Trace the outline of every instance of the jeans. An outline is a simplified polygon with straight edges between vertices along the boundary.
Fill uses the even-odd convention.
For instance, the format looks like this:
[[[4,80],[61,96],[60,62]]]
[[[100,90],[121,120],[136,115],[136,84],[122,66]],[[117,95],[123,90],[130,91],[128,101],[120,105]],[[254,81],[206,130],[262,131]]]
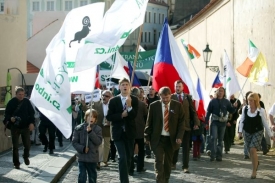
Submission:
[[[21,136],[22,141],[24,148],[24,152],[23,157],[24,159],[29,157],[30,145],[30,130],[28,128],[20,129],[14,128],[12,125],[11,131],[12,141],[13,163],[15,166],[20,165],[19,158],[19,154],[18,150],[19,146],[19,138],[21,134]]]
[[[125,132],[124,131],[120,139],[118,140],[114,140],[114,143],[116,147],[118,154],[119,166],[119,170],[120,182],[123,183],[129,183],[128,172],[129,174],[131,164],[131,160],[134,152],[134,139],[128,139],[126,136]]]
[[[211,159],[215,159],[214,158],[218,159],[222,159],[223,141],[226,125],[226,123],[225,122],[221,122],[214,120],[211,124],[210,129],[211,153]]]
[[[88,182],[91,183],[96,183],[97,181],[97,173],[96,169],[97,163],[85,162],[78,162],[79,172],[78,179],[78,183],[86,183],[87,177],[87,173],[88,175]]]

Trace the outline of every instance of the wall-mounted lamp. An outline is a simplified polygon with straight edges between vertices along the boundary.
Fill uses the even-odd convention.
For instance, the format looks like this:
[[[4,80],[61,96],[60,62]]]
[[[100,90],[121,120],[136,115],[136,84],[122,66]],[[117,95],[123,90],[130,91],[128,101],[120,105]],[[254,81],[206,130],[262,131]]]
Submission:
[[[209,44],[207,44],[205,49],[203,50],[203,54],[204,60],[206,64],[206,68],[208,68],[213,72],[217,72],[219,71],[219,67],[217,66],[208,66],[208,62],[209,62],[211,57],[212,51],[209,47]]]

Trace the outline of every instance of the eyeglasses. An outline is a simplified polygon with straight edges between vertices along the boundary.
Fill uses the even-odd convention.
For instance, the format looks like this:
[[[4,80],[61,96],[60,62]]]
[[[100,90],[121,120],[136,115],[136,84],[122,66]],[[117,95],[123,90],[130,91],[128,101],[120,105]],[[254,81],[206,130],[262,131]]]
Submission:
[[[104,97],[109,98],[111,96],[105,95],[101,95]]]

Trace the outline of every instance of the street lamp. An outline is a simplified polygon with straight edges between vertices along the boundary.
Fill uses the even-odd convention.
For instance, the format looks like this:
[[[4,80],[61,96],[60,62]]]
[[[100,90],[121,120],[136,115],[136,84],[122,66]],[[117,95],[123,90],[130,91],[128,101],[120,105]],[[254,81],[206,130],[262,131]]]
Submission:
[[[209,63],[212,54],[212,50],[209,48],[209,44],[207,44],[205,49],[203,51],[204,62],[206,63],[206,68],[208,68],[213,72],[217,72],[219,71],[219,67],[217,66],[208,66],[208,61]]]

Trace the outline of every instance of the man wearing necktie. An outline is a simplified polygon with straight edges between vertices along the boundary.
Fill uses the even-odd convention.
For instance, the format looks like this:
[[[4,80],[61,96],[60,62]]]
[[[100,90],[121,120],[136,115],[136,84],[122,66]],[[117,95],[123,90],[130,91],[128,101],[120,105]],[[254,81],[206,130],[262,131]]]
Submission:
[[[150,105],[148,115],[145,129],[145,133],[146,143],[150,144],[153,151],[155,155],[155,165],[156,183],[168,183],[170,177],[173,152],[179,148],[182,142],[182,138],[184,133],[184,112],[182,105],[177,101],[171,99],[171,90],[167,87],[163,87],[159,90],[160,96],[160,100],[154,102]]]
[[[175,83],[175,89],[176,93],[172,94],[171,98],[178,101],[182,104],[183,108],[183,113],[185,113],[184,135],[182,141],[182,169],[184,173],[189,173],[189,157],[190,145],[191,131],[191,127],[194,126],[193,128],[194,130],[198,129],[200,122],[197,115],[195,108],[193,104],[191,96],[183,92],[184,87],[183,82],[182,80],[177,80]],[[174,153],[172,165],[172,169],[176,169],[176,164],[178,160],[178,156],[179,150],[178,150],[174,152]]]
[[[111,130],[112,138],[117,149],[119,158],[119,174],[121,183],[129,183],[128,175],[130,172],[131,158],[133,155],[134,143],[136,135],[135,119],[137,115],[138,105],[138,99],[134,96],[130,95],[130,82],[125,77],[119,81],[119,85],[121,94],[109,100],[108,112],[106,118],[107,120],[112,122],[111,125]]]

